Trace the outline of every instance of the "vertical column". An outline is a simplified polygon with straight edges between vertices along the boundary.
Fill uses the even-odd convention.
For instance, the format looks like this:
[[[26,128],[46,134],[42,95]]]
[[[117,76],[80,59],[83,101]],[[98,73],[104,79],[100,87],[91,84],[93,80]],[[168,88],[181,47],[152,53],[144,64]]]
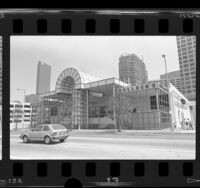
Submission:
[[[86,126],[87,130],[89,125],[88,124],[89,112],[88,114],[89,110],[88,108],[89,108],[88,102],[89,104],[88,99],[88,90],[86,90]]]
[[[159,127],[157,128],[161,129],[161,116],[159,106],[159,93],[160,89],[158,87],[156,90],[156,97],[157,111],[158,115]],[[155,116],[154,118],[154,125],[155,123]],[[160,94],[161,94],[161,93],[160,92]],[[154,113],[154,115],[155,115],[155,114]]]
[[[177,123],[175,113],[175,102],[174,101],[175,95],[174,91],[172,91],[171,96],[171,103],[172,111],[172,115],[173,119],[172,123],[171,127],[172,125],[172,131],[174,128],[174,124],[173,123],[177,124],[175,123]]]
[[[76,114],[77,118],[78,130],[82,129],[81,128],[81,113],[80,115],[81,111],[81,91],[78,91],[77,95],[76,93],[76,97],[78,102],[76,105]]]
[[[170,117],[171,122],[170,123],[171,131],[173,131],[173,124],[174,120],[173,111],[173,103],[172,99],[173,101],[172,97],[173,99],[172,93],[173,95],[173,91],[170,90],[170,88],[168,88],[168,97],[169,103]]]
[[[114,100],[113,105],[113,115],[114,119],[113,117],[114,121],[114,127],[116,127],[116,109],[115,105],[116,99],[115,86],[114,84],[113,87],[113,102]]]

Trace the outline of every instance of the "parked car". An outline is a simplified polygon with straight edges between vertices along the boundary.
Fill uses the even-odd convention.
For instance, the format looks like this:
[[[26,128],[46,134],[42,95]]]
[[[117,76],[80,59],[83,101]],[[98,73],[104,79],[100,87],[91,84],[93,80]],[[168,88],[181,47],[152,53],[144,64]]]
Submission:
[[[22,132],[20,135],[20,138],[24,141],[22,142],[27,143],[30,141],[43,141],[47,144],[49,144],[54,141],[57,140],[61,141],[59,142],[64,142],[66,138],[70,137],[69,136],[69,132],[68,129],[66,129],[63,125],[57,124],[41,124],[43,125],[39,125],[30,130]]]

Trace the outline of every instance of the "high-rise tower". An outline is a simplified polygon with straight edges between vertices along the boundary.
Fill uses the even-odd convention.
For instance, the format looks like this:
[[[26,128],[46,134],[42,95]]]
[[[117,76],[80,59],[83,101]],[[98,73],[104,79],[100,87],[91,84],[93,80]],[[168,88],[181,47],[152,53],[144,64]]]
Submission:
[[[177,42],[179,61],[180,68],[181,86],[181,90],[184,95],[190,100],[195,100],[196,98],[196,37],[194,36],[177,36]]]
[[[134,54],[122,54],[119,59],[119,79],[124,82],[131,84],[131,85],[138,84],[146,83],[148,80],[148,74],[147,72],[145,63],[136,55]]]
[[[37,69],[37,73],[36,94],[42,93],[50,91],[50,86],[51,70],[51,66],[47,64],[40,61],[38,63]]]

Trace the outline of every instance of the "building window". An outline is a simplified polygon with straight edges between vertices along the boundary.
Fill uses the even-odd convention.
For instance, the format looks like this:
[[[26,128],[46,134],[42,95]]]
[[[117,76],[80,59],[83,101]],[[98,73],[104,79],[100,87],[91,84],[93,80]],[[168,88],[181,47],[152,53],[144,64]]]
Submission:
[[[157,103],[156,96],[150,96],[150,106],[151,110],[156,110],[157,108]]]
[[[189,53],[192,54],[193,52],[193,50],[189,50]]]
[[[19,120],[15,119],[14,122],[15,123],[21,123],[22,121],[23,120]]]
[[[25,118],[24,122],[30,122],[30,120],[26,120]]]
[[[57,116],[58,111],[57,107],[52,107],[51,110],[51,116]]]
[[[20,105],[17,105],[16,103],[15,108],[22,108],[24,106]]]

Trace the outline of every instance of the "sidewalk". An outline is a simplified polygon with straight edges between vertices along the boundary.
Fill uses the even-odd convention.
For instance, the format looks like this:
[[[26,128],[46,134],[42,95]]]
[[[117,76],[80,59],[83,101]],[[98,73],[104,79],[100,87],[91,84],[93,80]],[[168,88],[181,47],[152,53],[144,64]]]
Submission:
[[[171,128],[166,128],[168,129],[156,130],[123,130],[120,132],[119,132],[116,130],[100,129],[102,130],[96,129],[97,130],[91,129],[87,129],[73,130],[70,132],[71,134],[80,133],[88,133],[95,134],[93,133],[102,134],[194,134],[197,132],[194,130],[184,130],[178,129],[171,131]]]
[[[196,134],[195,130],[183,130],[179,129],[173,130],[171,133],[171,128],[166,128],[168,129],[158,130],[123,130],[120,132],[117,131],[119,130],[107,129],[82,129],[78,130],[74,129],[69,132],[72,135],[117,135],[132,136],[136,135],[140,136],[151,135],[159,135],[163,134],[168,135],[177,135],[175,134],[182,135],[191,135]],[[12,136],[19,136],[22,131],[22,130],[18,131],[11,131],[10,134]]]

